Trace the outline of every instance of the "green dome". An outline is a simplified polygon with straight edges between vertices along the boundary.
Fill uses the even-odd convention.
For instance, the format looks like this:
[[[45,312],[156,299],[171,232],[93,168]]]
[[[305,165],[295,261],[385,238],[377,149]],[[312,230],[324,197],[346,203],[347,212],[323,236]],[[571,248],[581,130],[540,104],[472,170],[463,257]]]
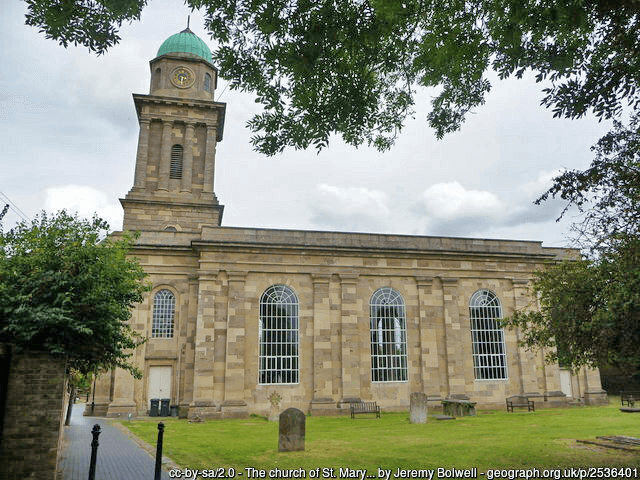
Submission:
[[[180,32],[169,37],[163,42],[158,51],[157,56],[159,56],[171,53],[185,53],[194,55],[203,59],[211,63],[212,53],[206,44],[188,28]]]

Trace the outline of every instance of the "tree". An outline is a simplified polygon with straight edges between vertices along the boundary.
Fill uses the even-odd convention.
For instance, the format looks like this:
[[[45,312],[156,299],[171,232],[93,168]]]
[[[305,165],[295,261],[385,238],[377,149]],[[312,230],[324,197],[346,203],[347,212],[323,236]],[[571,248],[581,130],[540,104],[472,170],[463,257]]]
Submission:
[[[505,321],[507,325],[519,327],[523,334],[523,344],[530,348],[547,348],[547,359],[576,369],[584,365],[595,367],[616,366],[629,375],[640,372],[640,116],[635,114],[627,128],[616,122],[613,130],[593,147],[597,157],[586,171],[567,171],[554,179],[554,184],[537,202],[541,202],[557,196],[567,201],[567,207],[576,206],[583,215],[583,220],[573,225],[578,240],[585,249],[586,257],[550,265],[534,277],[532,290],[539,303],[539,311],[535,308],[517,312]]]
[[[610,250],[620,243],[640,236],[640,111],[631,116],[629,126],[625,127],[621,122],[614,122],[613,129],[598,141],[592,149],[597,156],[586,171],[573,170],[565,172],[553,179],[554,185],[535,202],[539,204],[550,198],[559,197],[567,202],[561,217],[572,207],[577,207],[584,219],[573,225],[576,243],[587,250],[593,255]]]
[[[577,118],[591,111],[600,119],[619,118],[626,104],[637,107],[640,103],[640,0],[559,0],[551,2],[528,0],[405,0],[397,3],[384,0],[269,0],[261,2],[246,0],[186,0],[189,7],[206,11],[206,25],[216,46],[213,59],[233,89],[253,92],[264,110],[249,121],[254,149],[270,156],[287,148],[327,147],[331,135],[338,134],[350,145],[370,144],[383,151],[390,148],[408,116],[413,116],[414,95],[417,87],[438,87],[427,120],[439,137],[460,128],[468,112],[483,104],[491,86],[487,74],[493,70],[500,78],[521,77],[530,69],[538,82],[549,81],[541,104],[554,110],[554,116]],[[101,55],[119,41],[117,29],[123,21],[137,20],[147,0],[119,0],[115,2],[80,0],[28,0],[26,22],[63,45],[80,44]]]
[[[73,406],[75,403],[76,395],[82,390],[88,390],[92,383],[93,375],[89,374],[82,374],[79,372],[71,369],[68,376],[68,387],[67,391],[69,396],[67,405],[67,409],[64,426],[70,425],[70,421],[71,419]]]
[[[126,360],[131,356],[130,350],[136,348],[142,341],[127,323],[134,305],[142,301],[143,292],[148,288],[144,281],[145,274],[136,260],[127,256],[134,239],[126,234],[118,239],[103,238],[109,226],[96,216],[92,221],[83,220],[62,211],[52,216],[43,213],[30,223],[22,222],[4,234],[0,228],[0,341],[13,344],[20,349],[38,349],[67,359],[68,368],[82,374],[118,367],[125,368],[139,378],[141,373]]]
[[[538,272],[533,282],[533,292],[539,301],[539,310],[528,310],[518,311],[506,321],[507,325],[520,328],[523,335],[522,344],[531,349],[545,348],[547,362],[560,364],[575,370],[583,366],[598,367],[614,366],[629,374],[637,373],[640,368],[640,242],[637,238],[596,260],[582,259],[574,261],[565,261]]]

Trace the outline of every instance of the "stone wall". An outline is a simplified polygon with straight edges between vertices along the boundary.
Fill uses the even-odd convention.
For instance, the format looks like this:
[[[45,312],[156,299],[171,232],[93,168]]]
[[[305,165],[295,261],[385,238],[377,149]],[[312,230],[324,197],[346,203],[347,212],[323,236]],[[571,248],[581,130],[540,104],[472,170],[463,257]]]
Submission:
[[[531,274],[546,262],[573,253],[567,250],[543,248],[539,242],[254,229],[220,227],[203,229],[202,238],[183,232],[142,232],[135,252],[154,287],[132,314],[131,326],[144,337],[151,337],[153,297],[159,289],[169,289],[176,297],[174,338],[153,338],[137,349],[133,360],[145,376],[140,382],[119,369],[100,389],[109,405],[108,416],[144,414],[149,408],[150,368],[161,367],[171,369],[170,389],[171,405],[180,405],[191,416],[217,418],[271,413],[273,393],[281,397],[281,408],[293,407],[316,414],[338,414],[347,410],[352,400],[375,401],[386,410],[408,409],[411,392],[424,392],[434,404],[449,396],[467,396],[481,408],[504,408],[504,398],[519,393],[539,398],[537,407],[566,404],[557,365],[544,365],[544,358],[518,347],[521,331],[508,329],[504,333],[507,362],[507,379],[475,380],[468,303],[475,292],[486,288],[498,296],[505,317],[530,303],[528,287]],[[276,283],[288,285],[299,301],[299,381],[289,384],[260,384],[259,379],[259,326],[261,293]],[[391,287],[402,296],[406,309],[408,374],[403,382],[378,382],[372,380],[369,299],[380,287]],[[606,398],[594,376],[587,373],[576,379],[575,399],[588,395],[591,404]]]
[[[13,351],[11,355],[3,429],[0,441],[0,478],[7,480],[23,480],[30,479],[45,480],[56,479],[58,452],[61,442],[66,386],[65,364],[63,360],[53,358],[46,353],[38,352],[18,352]],[[9,347],[0,345],[0,349],[6,351]]]

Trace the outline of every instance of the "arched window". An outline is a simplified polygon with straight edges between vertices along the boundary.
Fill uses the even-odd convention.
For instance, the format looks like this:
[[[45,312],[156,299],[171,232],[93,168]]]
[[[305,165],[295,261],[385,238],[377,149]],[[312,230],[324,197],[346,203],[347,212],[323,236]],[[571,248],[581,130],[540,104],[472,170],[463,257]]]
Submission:
[[[384,287],[377,290],[371,297],[370,306],[371,361],[372,365],[372,382],[391,382],[406,381],[408,377],[407,368],[406,323],[404,300],[398,292],[389,287]]]
[[[260,300],[259,339],[259,384],[286,384],[299,383],[299,353],[298,300],[294,292],[288,287],[284,285],[273,285],[264,292]]]
[[[205,72],[204,81],[204,90],[208,92],[211,90],[211,80],[212,78],[210,74],[206,73]]]
[[[170,290],[164,289],[157,292],[154,297],[152,324],[152,330],[151,334],[152,338],[173,338],[175,306],[175,296]]]
[[[183,151],[183,147],[178,144],[172,146],[171,152],[170,173],[170,179],[182,179]]]
[[[506,350],[504,339],[504,330],[500,323],[502,316],[502,309],[498,297],[491,291],[485,289],[475,292],[471,298],[469,306],[473,354],[474,378],[480,380],[508,379],[507,372]]]

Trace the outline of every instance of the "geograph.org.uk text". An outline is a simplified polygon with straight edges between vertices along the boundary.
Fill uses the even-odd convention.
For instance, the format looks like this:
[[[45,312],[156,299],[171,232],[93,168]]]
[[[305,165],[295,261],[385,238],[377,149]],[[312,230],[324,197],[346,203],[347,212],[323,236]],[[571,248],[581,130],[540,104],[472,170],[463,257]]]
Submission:
[[[477,468],[460,469],[454,468],[414,469],[390,469],[378,468],[376,472],[371,473],[364,469],[355,469],[347,467],[320,467],[313,469],[289,469],[277,468],[263,469],[248,467],[241,469],[219,467],[199,470],[186,468],[182,469],[173,469],[169,471],[169,477],[179,479],[229,479],[244,478],[252,480],[261,479],[324,479],[391,480],[416,478],[430,480],[453,479],[462,479],[466,478],[491,480],[500,479],[514,480],[519,479],[551,479],[555,480],[568,479],[633,479],[638,478],[639,468],[623,467],[594,467],[543,469],[532,468],[524,469],[487,469],[479,472]]]

